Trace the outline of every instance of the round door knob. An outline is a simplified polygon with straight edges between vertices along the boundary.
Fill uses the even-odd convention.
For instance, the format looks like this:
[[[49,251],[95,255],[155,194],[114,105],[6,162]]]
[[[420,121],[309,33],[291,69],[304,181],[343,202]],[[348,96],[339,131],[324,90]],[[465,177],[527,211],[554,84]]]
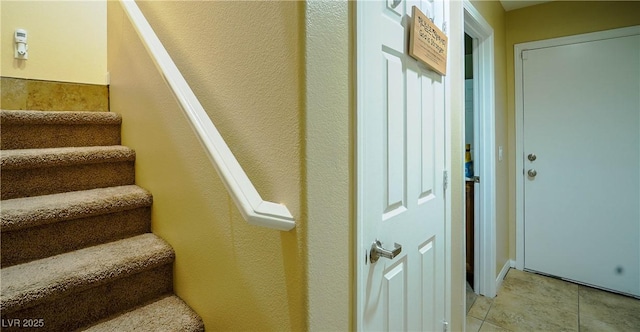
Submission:
[[[536,177],[537,173],[538,172],[534,169],[529,169],[531,170],[528,170],[527,174],[531,177]]]

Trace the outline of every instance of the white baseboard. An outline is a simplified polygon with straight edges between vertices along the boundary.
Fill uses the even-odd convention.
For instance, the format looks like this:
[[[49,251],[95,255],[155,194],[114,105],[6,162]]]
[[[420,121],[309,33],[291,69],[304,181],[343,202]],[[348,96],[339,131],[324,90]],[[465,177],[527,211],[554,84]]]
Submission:
[[[498,292],[503,281],[506,275],[510,268],[515,267],[515,261],[513,260],[507,260],[504,265],[496,279],[496,293]]]

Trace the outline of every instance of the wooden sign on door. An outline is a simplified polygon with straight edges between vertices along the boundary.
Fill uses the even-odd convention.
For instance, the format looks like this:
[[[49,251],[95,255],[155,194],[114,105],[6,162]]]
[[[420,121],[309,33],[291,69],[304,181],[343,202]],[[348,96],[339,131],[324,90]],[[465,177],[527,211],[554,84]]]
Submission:
[[[447,50],[448,44],[448,37],[425,15],[416,6],[412,6],[412,14],[413,20],[410,31],[410,38],[409,55],[422,62],[441,75],[446,75]]]

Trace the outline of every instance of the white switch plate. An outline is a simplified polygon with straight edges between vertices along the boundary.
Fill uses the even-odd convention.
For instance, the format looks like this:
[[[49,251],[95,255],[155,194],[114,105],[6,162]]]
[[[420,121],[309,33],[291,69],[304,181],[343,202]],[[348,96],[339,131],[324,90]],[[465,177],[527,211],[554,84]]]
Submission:
[[[503,161],[503,147],[501,146],[499,146],[498,153],[499,161]]]

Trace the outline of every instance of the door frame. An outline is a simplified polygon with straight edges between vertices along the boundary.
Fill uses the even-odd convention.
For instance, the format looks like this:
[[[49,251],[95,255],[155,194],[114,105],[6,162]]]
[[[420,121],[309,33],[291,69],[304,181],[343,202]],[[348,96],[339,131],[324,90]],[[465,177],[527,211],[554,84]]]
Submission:
[[[473,83],[474,105],[474,140],[479,151],[480,161],[474,163],[475,172],[481,180],[477,187],[479,205],[474,220],[474,262],[474,289],[477,293],[491,298],[495,297],[501,278],[496,278],[496,209],[495,114],[494,32],[491,26],[468,0],[464,0],[464,32],[474,39],[473,65],[474,77]]]
[[[523,60],[521,55],[523,51],[593,41],[634,35],[640,33],[640,26],[629,27],[575,35],[544,40],[538,41],[514,44],[515,84],[515,117],[516,123],[515,127],[516,139],[516,179],[516,260],[515,265],[517,269],[524,270],[524,183],[525,179],[524,172],[524,101],[523,95],[524,93],[522,69],[523,69]]]

